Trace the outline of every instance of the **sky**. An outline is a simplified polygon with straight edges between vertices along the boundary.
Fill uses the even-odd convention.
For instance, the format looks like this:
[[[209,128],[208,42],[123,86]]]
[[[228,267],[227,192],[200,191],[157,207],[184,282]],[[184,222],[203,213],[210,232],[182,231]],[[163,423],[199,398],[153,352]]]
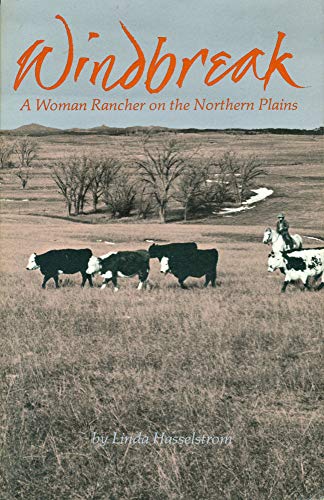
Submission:
[[[312,128],[324,125],[324,72],[323,49],[324,45],[323,0],[215,0],[92,0],[2,0],[1,11],[1,129],[10,129],[31,123],[61,128],[81,127],[86,128],[102,125],[113,126],[157,125],[180,128],[263,128],[267,127]],[[264,51],[265,55],[257,61],[257,71],[263,76],[268,66],[277,40],[278,30],[286,34],[279,53],[290,52],[294,58],[285,61],[285,67],[295,82],[305,88],[293,88],[278,73],[273,75],[265,91],[262,82],[256,79],[251,71],[236,85],[229,76],[209,88],[203,83],[211,64],[208,58],[204,67],[198,60],[193,66],[180,90],[176,84],[184,57],[191,57],[203,48],[209,48],[209,57],[223,50],[232,55],[232,63],[256,47]],[[126,90],[119,87],[107,92],[102,89],[100,77],[95,86],[89,82],[92,66],[86,67],[76,83],[72,79],[79,56],[89,57],[91,61],[102,61],[108,54],[114,54],[117,58],[110,78],[117,81],[136,58],[135,50],[121,28],[121,20],[140,45],[146,57],[146,69],[141,80],[134,88]],[[55,90],[43,90],[35,83],[34,70],[29,73],[15,92],[13,86],[19,68],[17,61],[26,49],[38,39],[45,40],[44,44],[55,48],[45,60],[41,75],[45,85],[51,85],[62,71],[67,54],[67,41],[63,24],[54,17],[60,14],[70,26],[74,43],[74,60],[71,72],[64,83]],[[177,56],[177,65],[173,76],[168,85],[158,94],[149,94],[144,85],[147,69],[156,47],[158,37],[168,37],[160,55],[171,52]],[[196,99],[210,103],[228,99],[233,103],[254,102],[254,110],[194,110]],[[92,100],[97,98],[102,102],[124,102],[127,97],[130,102],[144,102],[142,111],[105,111],[91,110]],[[82,111],[37,111],[36,104],[44,99],[52,102],[85,102],[87,109]],[[296,110],[259,110],[260,99],[272,99],[272,103],[297,103]],[[170,102],[177,98],[190,104],[190,110],[169,110]],[[99,33],[100,37],[88,41],[89,31]],[[157,74],[155,82],[163,78],[165,63]],[[152,110],[156,103],[165,103],[165,110]],[[28,98],[30,109],[21,107]]]

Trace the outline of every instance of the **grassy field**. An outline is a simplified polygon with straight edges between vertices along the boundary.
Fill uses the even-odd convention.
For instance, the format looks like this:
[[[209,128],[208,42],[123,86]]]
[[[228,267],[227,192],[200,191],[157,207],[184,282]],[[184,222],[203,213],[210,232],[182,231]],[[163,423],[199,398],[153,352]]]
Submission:
[[[185,224],[113,223],[105,218],[80,217],[77,222],[63,219],[64,207],[50,180],[46,164],[50,159],[87,146],[96,150],[112,147],[116,154],[140,154],[135,138],[72,137],[69,144],[61,138],[41,138],[41,158],[28,189],[23,192],[10,172],[1,173],[1,193],[2,203],[1,242],[1,365],[2,435],[0,463],[3,469],[0,497],[6,499],[276,499],[322,499],[324,495],[321,447],[324,420],[323,411],[322,341],[324,328],[323,293],[303,293],[293,285],[284,296],[280,294],[282,275],[267,273],[267,247],[261,243],[264,227],[273,225],[277,211],[285,210],[294,230],[304,237],[306,246],[315,244],[305,236],[324,237],[322,219],[324,170],[321,164],[322,139],[303,136],[222,136],[184,136],[188,149],[200,142],[203,155],[218,154],[222,150],[253,152],[263,159],[269,174],[260,183],[274,190],[274,196],[247,213],[230,218],[218,218]],[[168,241],[196,241],[202,249],[216,247],[219,251],[217,288],[202,289],[203,280],[188,280],[189,291],[180,290],[174,277],[160,275],[158,261],[152,261],[151,281],[155,284],[151,291],[136,291],[136,279],[120,280],[120,291],[80,288],[81,276],[64,276],[61,289],[56,291],[50,282],[46,291],[41,290],[41,273],[24,270],[31,252],[41,253],[52,248],[91,248],[96,256],[113,250],[148,248],[145,238]],[[231,436],[229,445],[108,444],[101,446],[92,442],[93,433],[112,437],[114,433],[153,436],[155,432],[189,437],[193,431],[200,435]]]

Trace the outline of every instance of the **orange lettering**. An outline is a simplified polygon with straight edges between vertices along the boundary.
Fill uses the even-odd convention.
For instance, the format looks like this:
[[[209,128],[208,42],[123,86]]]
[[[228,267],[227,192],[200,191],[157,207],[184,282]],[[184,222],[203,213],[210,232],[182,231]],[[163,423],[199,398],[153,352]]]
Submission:
[[[176,83],[177,84],[179,88],[181,88],[183,84],[183,82],[189,70],[194,62],[200,57],[202,58],[202,63],[204,66],[208,55],[208,49],[204,48],[206,49],[201,49],[195,56],[190,59],[191,58],[183,58],[182,61],[183,63],[181,72],[179,77]]]
[[[226,65],[226,61],[223,59],[219,59],[220,57],[224,57],[231,58],[231,56],[227,53],[223,51],[211,57],[211,61],[213,65],[206,75],[204,82],[206,85],[211,86],[218,82],[226,74],[230,71],[230,69],[226,71],[223,75],[223,76],[215,78],[214,80],[210,81],[210,77],[212,76],[216,69],[222,65]]]
[[[108,55],[101,63],[97,62],[94,63],[94,68],[92,74],[90,78],[90,82],[94,85],[96,84],[96,79],[98,74],[101,69],[106,63],[106,62],[110,61],[107,69],[104,75],[102,82],[102,87],[105,91],[106,89],[106,84],[110,75],[111,72],[116,59],[114,55]]]
[[[279,55],[281,45],[286,34],[279,31],[275,47],[272,54],[268,68],[263,77],[259,76],[257,70],[258,58],[266,53],[256,47],[228,66],[231,55],[224,51],[219,52],[210,57],[210,67],[204,79],[204,84],[210,87],[215,85],[232,72],[231,79],[234,83],[240,82],[250,69],[256,79],[264,81],[263,87],[265,91],[273,74],[277,71],[282,79],[295,88],[303,88],[294,81],[289,74],[284,64],[284,60],[293,58],[292,54],[288,52]],[[17,61],[19,68],[13,86],[15,92],[34,67],[34,74],[36,85],[45,90],[54,90],[63,84],[69,75],[74,61],[74,46],[72,34],[69,25],[62,16],[56,14],[55,19],[61,21],[64,26],[67,39],[67,55],[63,70],[56,82],[51,85],[47,86],[42,82],[41,73],[45,59],[54,49],[50,45],[39,49],[45,40],[37,40],[24,51]],[[92,85],[96,85],[99,74],[103,69],[104,73],[101,79],[101,85],[104,91],[109,91],[119,86],[126,90],[133,88],[139,83],[146,69],[146,60],[145,55],[140,45],[124,24],[120,22],[121,28],[135,50],[137,57],[114,83],[110,83],[109,80],[116,63],[116,57],[113,53],[105,57],[102,62],[91,60],[92,72],[89,80]],[[156,94],[162,91],[170,81],[177,66],[177,56],[171,52],[161,55],[162,48],[167,39],[166,37],[158,37],[157,46],[147,70],[145,85],[147,91],[151,94]],[[202,66],[205,66],[209,52],[208,48],[202,48],[191,58],[186,57],[182,58],[182,65],[176,84],[181,89],[193,64],[200,58]],[[86,64],[90,62],[90,58],[79,56],[74,73],[74,82],[77,82]],[[159,83],[153,84],[153,79],[160,79],[156,75],[164,63],[168,63]],[[88,31],[88,41],[100,38],[99,32]],[[220,74],[216,75],[216,71],[225,66]]]
[[[269,67],[264,77],[264,90],[266,90],[271,77],[273,73],[277,70],[286,82],[292,86],[296,88],[305,88],[300,86],[294,82],[288,73],[285,67],[282,63],[285,59],[294,57],[291,53],[285,53],[277,59],[282,40],[286,37],[286,34],[282,32],[278,32],[278,37],[276,45],[270,62]]]
[[[237,63],[231,68],[237,67],[233,73],[232,77],[232,81],[236,83],[242,79],[249,69],[251,67],[252,67],[254,75],[258,80],[259,78],[256,69],[256,63],[258,55],[264,55],[264,52],[258,49],[254,49],[243,57],[237,61]],[[243,65],[248,62],[245,67]]]
[[[43,62],[47,55],[49,53],[53,51],[53,47],[44,47],[40,54],[33,59],[25,70],[25,66],[35,48],[40,44],[44,42],[44,40],[37,40],[32,46],[27,49],[17,61],[20,66],[20,70],[19,70],[14,83],[14,89],[17,90],[28,72],[35,63],[35,79],[38,85],[43,89],[48,90],[52,90],[59,87],[66,79],[70,71],[73,60],[73,40],[71,32],[67,23],[62,16],[58,15],[54,17],[61,21],[64,25],[66,31],[68,42],[68,55],[65,67],[59,79],[51,86],[46,86],[42,83],[40,74]]]
[[[167,38],[165,37],[158,37],[158,44],[149,67],[147,74],[147,78],[145,84],[147,91],[152,94],[160,92],[166,85],[169,81],[173,74],[176,66],[176,57],[173,53],[168,53],[163,56],[158,60],[160,53],[162,45],[166,42]],[[167,71],[161,83],[154,90],[151,86],[152,80],[156,72],[160,66],[166,59],[169,59],[169,66]]]

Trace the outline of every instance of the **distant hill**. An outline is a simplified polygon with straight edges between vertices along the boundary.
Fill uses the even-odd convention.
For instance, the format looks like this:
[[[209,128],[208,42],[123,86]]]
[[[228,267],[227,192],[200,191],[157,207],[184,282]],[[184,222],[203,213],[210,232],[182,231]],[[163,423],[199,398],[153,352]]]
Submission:
[[[15,129],[0,131],[0,134],[5,135],[19,136],[22,135],[35,136],[58,135],[134,135],[138,135],[146,133],[152,134],[169,132],[192,133],[217,133],[240,134],[252,135],[261,134],[279,134],[302,135],[323,135],[324,131],[324,127],[319,127],[311,130],[301,129],[274,128],[254,129],[242,129],[238,128],[228,129],[207,129],[185,128],[178,129],[156,126],[146,126],[116,127],[110,127],[104,124],[99,126],[87,129],[81,128],[60,129],[32,123],[33,124],[24,125]]]
[[[15,129],[6,131],[8,134],[13,135],[27,135],[34,136],[47,135],[58,134],[63,133],[61,129],[49,127],[38,124],[32,123],[33,124],[24,125],[19,127]]]

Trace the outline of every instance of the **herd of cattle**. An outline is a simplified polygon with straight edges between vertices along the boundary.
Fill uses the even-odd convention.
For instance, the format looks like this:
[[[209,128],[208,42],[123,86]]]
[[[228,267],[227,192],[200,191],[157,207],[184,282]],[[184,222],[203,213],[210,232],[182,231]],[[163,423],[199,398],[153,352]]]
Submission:
[[[94,256],[89,248],[79,250],[73,249],[51,250],[41,255],[34,253],[30,256],[27,266],[27,270],[39,269],[44,277],[41,288],[45,288],[48,280],[53,279],[57,288],[59,287],[59,274],[82,274],[82,288],[88,279],[91,288],[93,285],[92,279],[96,274],[103,277],[102,290],[111,281],[116,292],[118,288],[118,278],[138,276],[139,280],[138,289],[149,288],[150,259],[158,258],[160,265],[160,271],[165,274],[170,273],[177,277],[181,288],[186,289],[184,282],[188,277],[200,278],[205,276],[205,288],[210,282],[212,287],[216,286],[218,255],[217,249],[202,250],[198,249],[197,244],[193,243],[173,243],[164,245],[152,244],[148,250],[127,251],[111,252],[100,257]],[[282,239],[277,238],[269,240],[269,228],[264,233],[263,243],[273,244],[272,250],[268,257],[268,271],[272,272],[278,269],[286,276],[281,290],[284,292],[289,283],[301,280],[304,285],[304,289],[314,289],[319,290],[324,287],[324,247],[302,249],[302,240],[295,237],[296,248],[289,250]],[[316,281],[322,276],[322,283],[316,287]]]
[[[210,283],[214,288],[216,284],[216,270],[218,259],[218,253],[216,249],[204,250],[198,250],[196,243],[172,243],[164,245],[151,245],[148,250],[127,251],[111,252],[100,257],[95,257],[90,249],[83,249],[77,250],[73,249],[51,250],[41,255],[34,253],[30,256],[27,266],[27,270],[39,269],[44,276],[42,288],[45,288],[48,280],[53,278],[56,287],[59,288],[59,274],[73,274],[80,272],[82,276],[82,288],[89,280],[89,286],[93,286],[92,277],[97,274],[103,277],[102,290],[111,281],[114,286],[114,291],[118,290],[117,277],[132,277],[137,275],[139,279],[138,289],[150,287],[149,276],[151,258],[158,258],[161,264],[161,270],[165,275],[169,272],[176,276],[182,289],[187,288],[184,282],[189,276],[199,278],[205,275],[205,287]]]

